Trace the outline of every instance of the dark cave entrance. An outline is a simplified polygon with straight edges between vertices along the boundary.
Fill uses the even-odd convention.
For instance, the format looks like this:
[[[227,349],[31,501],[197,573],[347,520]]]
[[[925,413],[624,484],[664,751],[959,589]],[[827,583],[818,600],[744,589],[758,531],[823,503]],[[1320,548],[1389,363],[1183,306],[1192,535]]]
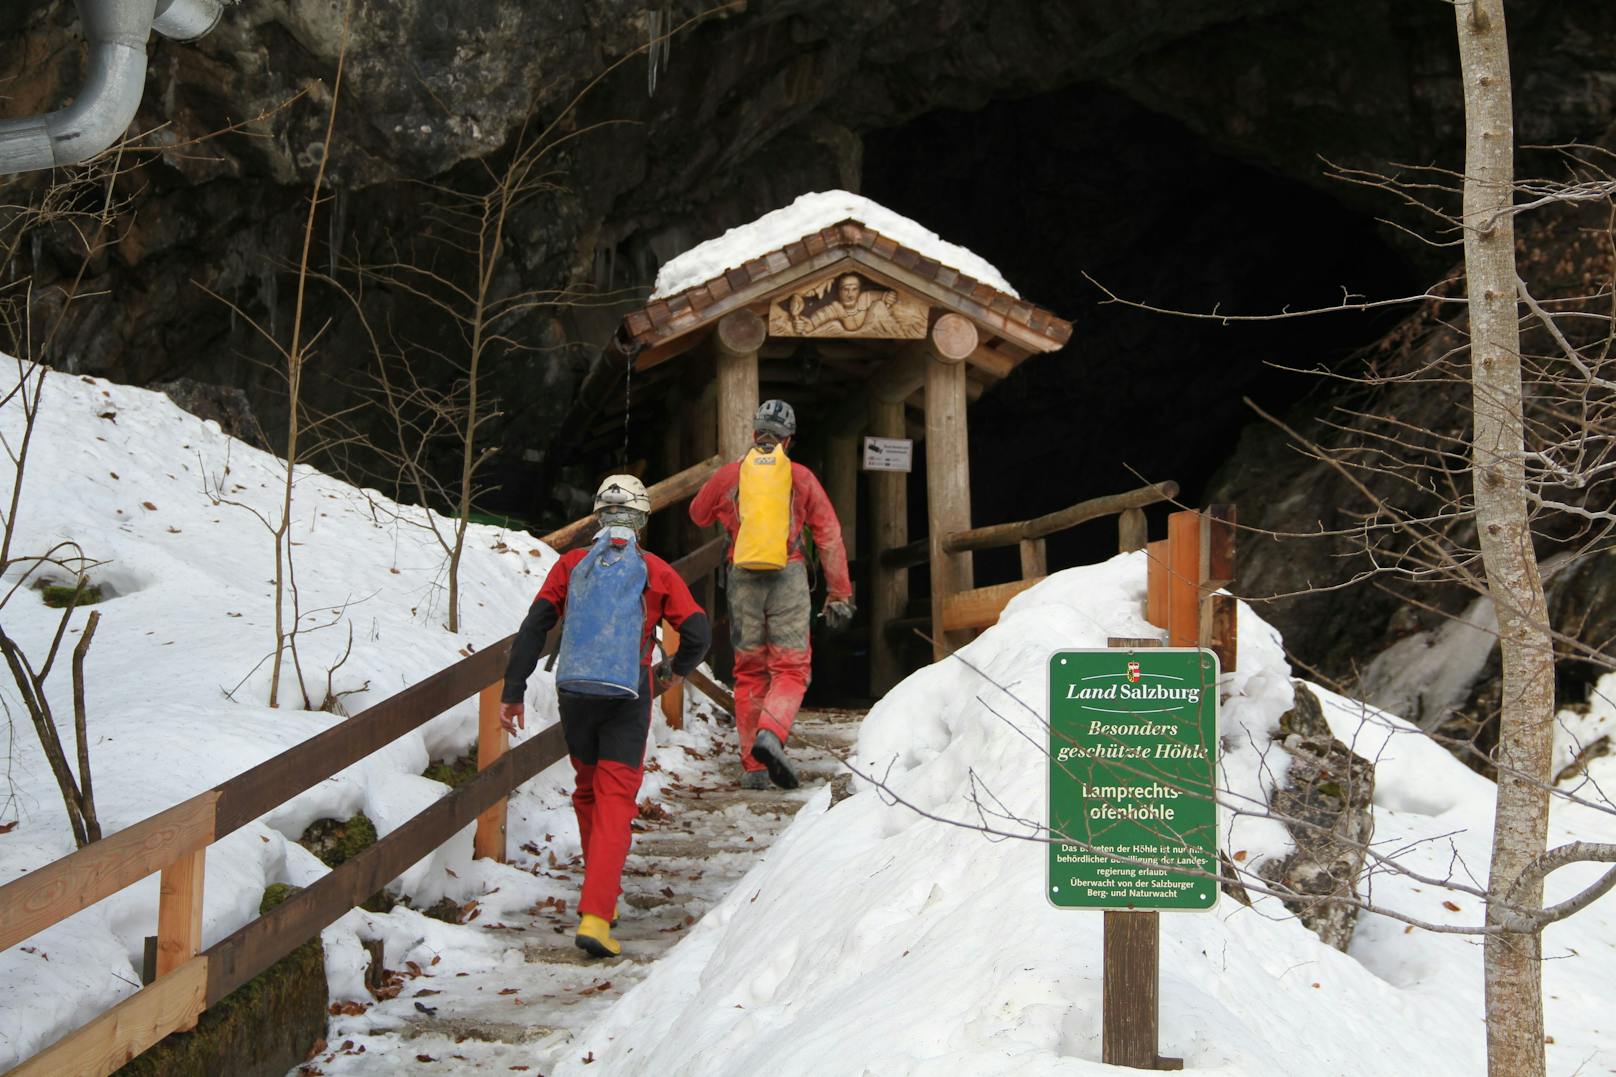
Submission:
[[[1108,303],[1086,274],[1121,296],[1176,310],[1261,314],[1339,304],[1347,290],[1374,298],[1413,294],[1425,286],[1414,263],[1386,242],[1389,230],[1322,190],[1225,156],[1189,129],[1104,88],[1076,86],[1026,99],[993,103],[977,112],[934,111],[892,130],[866,133],[863,194],[988,258],[1024,296],[1074,322],[1074,340],[1061,352],[1030,359],[971,407],[972,522],[982,525],[1030,517],[1165,478],[1178,481],[1187,504],[1198,504],[1247,425],[1262,421],[1245,399],[1278,416],[1305,406],[1322,380],[1296,371],[1336,366],[1385,333],[1401,316],[1397,310],[1230,324],[1175,317]],[[823,643],[809,701],[824,704],[852,700],[865,694],[859,638],[854,636]],[[1049,539],[1050,569],[1104,560],[1116,552],[1115,519],[1085,525]],[[1014,548],[976,555],[977,586],[1020,578]],[[911,476],[911,535],[925,533],[923,463]],[[1165,506],[1150,510],[1153,538],[1165,535]],[[911,593],[924,594],[924,568],[916,570]],[[917,639],[914,661],[930,659]]]

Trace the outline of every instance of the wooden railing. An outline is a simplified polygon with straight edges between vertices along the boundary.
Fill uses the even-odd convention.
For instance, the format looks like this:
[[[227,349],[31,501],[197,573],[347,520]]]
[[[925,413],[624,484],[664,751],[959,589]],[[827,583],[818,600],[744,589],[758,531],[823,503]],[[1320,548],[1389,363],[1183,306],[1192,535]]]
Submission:
[[[501,684],[513,636],[501,640],[224,783],[0,887],[0,949],[6,949],[154,873],[160,873],[157,978],[132,995],[10,1071],[9,1077],[109,1074],[171,1032],[192,1029],[200,1014],[385,886],[475,820],[474,855],[505,858],[505,800],[514,789],[567,754],[559,725],[551,725],[510,751],[498,715]],[[200,949],[203,882],[207,847],[474,695],[479,695],[479,773],[383,838],[204,952]],[[713,571],[723,557],[724,541],[716,538],[672,565],[688,583]],[[733,702],[722,689],[698,675],[691,679],[712,698]],[[657,484],[653,507],[671,503],[666,484]],[[689,484],[689,470],[669,480]]]
[[[1083,523],[1112,515],[1119,515],[1119,552],[1129,552],[1147,546],[1143,507],[1177,497],[1178,485],[1169,480],[1119,494],[1087,500],[1046,515],[1023,521],[960,530],[943,535],[940,544],[945,553],[961,553],[1014,545],[1019,547],[1022,578],[1012,582],[940,595],[933,593],[933,601],[941,603],[941,627],[946,631],[981,628],[994,624],[1011,598],[1044,579],[1048,575],[1046,537]],[[883,567],[898,569],[925,563],[929,557],[929,539],[921,539],[880,554]]]

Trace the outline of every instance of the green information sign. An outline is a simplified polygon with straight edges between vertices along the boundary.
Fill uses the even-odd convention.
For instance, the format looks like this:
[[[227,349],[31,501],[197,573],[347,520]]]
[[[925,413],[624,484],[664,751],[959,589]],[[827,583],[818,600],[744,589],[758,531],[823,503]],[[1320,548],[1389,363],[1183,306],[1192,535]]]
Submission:
[[[1171,648],[1057,651],[1050,663],[1049,824],[1048,897],[1056,907],[1096,909],[1211,909],[1219,893],[1215,879],[1184,871],[1217,872],[1216,808],[1213,797],[1217,740],[1217,657],[1210,650]]]

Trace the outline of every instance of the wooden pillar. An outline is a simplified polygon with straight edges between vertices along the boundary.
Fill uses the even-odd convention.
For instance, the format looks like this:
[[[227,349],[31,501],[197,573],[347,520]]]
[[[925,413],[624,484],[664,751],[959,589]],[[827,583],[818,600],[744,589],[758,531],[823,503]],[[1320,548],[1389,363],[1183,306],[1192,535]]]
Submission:
[[[975,325],[958,314],[945,314],[936,321],[928,340],[930,356],[926,365],[925,398],[928,510],[934,661],[970,640],[970,631],[943,632],[943,608],[948,597],[975,586],[970,552],[950,554],[942,549],[944,536],[971,526],[965,359],[978,345]]]
[[[860,459],[860,440],[856,434],[832,432],[826,442],[825,488],[840,523],[844,541],[844,548],[850,561],[858,557],[857,526],[857,500]]]
[[[726,461],[741,458],[752,443],[752,423],[758,404],[758,351],[766,337],[766,325],[758,315],[744,309],[731,313],[720,320],[714,334],[717,362],[717,435],[718,451]]]
[[[484,770],[491,766],[506,752],[508,745],[507,735],[499,719],[502,684],[497,682],[482,689],[479,696],[478,770]],[[494,859],[503,862],[506,858],[507,800],[502,798],[478,816],[474,836],[474,857]]]
[[[908,543],[907,473],[875,471],[869,474],[871,523],[869,560],[871,616],[870,621],[871,695],[879,698],[900,681],[904,673],[899,658],[901,649],[888,638],[886,627],[890,622],[906,616],[909,597],[909,568],[888,568],[881,565],[880,554],[885,550],[900,548]],[[872,436],[900,438],[904,436],[904,405],[901,398],[892,401],[871,396],[869,403],[869,428]]]

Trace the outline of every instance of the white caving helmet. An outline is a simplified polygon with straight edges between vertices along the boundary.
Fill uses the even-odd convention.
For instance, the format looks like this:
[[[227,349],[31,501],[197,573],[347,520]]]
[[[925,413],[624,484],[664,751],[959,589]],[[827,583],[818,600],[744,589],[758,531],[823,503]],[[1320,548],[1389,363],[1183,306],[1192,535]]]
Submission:
[[[628,508],[647,514],[651,511],[651,503],[646,489],[641,480],[631,475],[619,474],[605,477],[595,495],[593,507],[597,513],[611,508]]]

